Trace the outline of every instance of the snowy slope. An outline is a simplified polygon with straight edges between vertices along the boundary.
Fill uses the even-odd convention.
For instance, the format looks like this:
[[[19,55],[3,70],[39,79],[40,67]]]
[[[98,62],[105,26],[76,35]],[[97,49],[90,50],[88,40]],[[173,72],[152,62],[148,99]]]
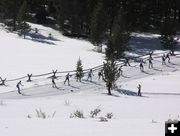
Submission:
[[[161,58],[155,58],[153,61],[154,65],[154,69],[148,69],[148,63],[144,64],[145,72],[139,71],[139,63],[135,62],[131,62],[132,67],[123,67],[123,74],[117,82],[118,89],[112,91],[113,95],[108,97],[103,80],[98,80],[97,73],[99,71],[94,71],[93,82],[87,81],[87,74],[83,79],[82,83],[77,83],[72,76],[70,80],[70,86],[63,84],[65,78],[64,74],[58,74],[59,78],[56,81],[59,89],[52,88],[50,79],[47,78],[48,76],[33,78],[32,83],[27,83],[25,78],[22,80],[24,85],[22,92],[25,95],[19,95],[16,90],[15,86],[17,81],[11,82],[7,82],[7,86],[0,86],[0,135],[5,136],[40,136],[57,136],[61,135],[66,136],[117,136],[121,135],[128,136],[164,136],[164,122],[168,119],[178,119],[180,112],[179,106],[180,102],[179,77],[180,79],[180,56],[171,57],[171,62],[166,65],[161,65]],[[75,39],[71,39],[63,36],[58,32],[52,29],[38,25],[32,24],[33,28],[39,28],[39,39],[34,40],[29,36],[25,40],[12,33],[7,33],[1,26],[0,35],[0,54],[3,59],[2,63],[0,77],[11,79],[24,76],[28,73],[38,74],[50,72],[53,68],[64,71],[75,69],[77,59],[81,57],[84,68],[90,68],[102,64],[104,56],[93,51],[93,46],[88,42]],[[157,35],[138,34],[130,42],[135,50],[132,54],[141,55],[150,50],[149,44],[155,42],[158,46]],[[69,116],[77,110],[83,111],[85,119],[71,118]],[[104,117],[108,113],[113,113],[113,118],[108,120],[108,122],[100,122],[98,117]],[[90,112],[96,108],[100,108],[101,112],[96,118],[90,118]],[[40,109],[46,114],[47,118],[43,119],[37,117],[36,109]],[[137,97],[137,86],[140,82],[142,86],[142,91],[143,97]],[[141,52],[138,52],[139,48],[138,43],[140,37],[141,41],[144,37],[144,43],[139,44],[144,47]],[[50,32],[54,39],[47,39]],[[162,52],[160,46],[156,52]]]
[[[94,47],[89,42],[85,41],[67,38],[63,36],[57,31],[50,28],[44,27],[40,25],[31,24],[33,29],[38,28],[39,30],[39,34],[35,34],[33,35],[39,38],[33,39],[28,36],[26,40],[23,39],[16,34],[8,33],[1,27],[0,34],[0,58],[2,58],[0,72],[0,76],[12,79],[17,77],[21,77],[29,73],[38,74],[50,72],[54,69],[58,69],[59,71],[66,70],[74,70],[76,66],[76,63],[79,57],[81,58],[84,68],[88,68],[93,66],[102,64],[103,59],[103,55],[93,51]],[[52,35],[53,39],[48,38],[49,33],[53,34]]]
[[[36,97],[35,94],[38,95],[40,89],[33,89],[26,92],[32,95],[34,97],[25,96],[21,96],[17,94],[9,93],[8,96],[15,99],[7,100],[9,99],[4,99],[0,107],[0,131],[2,135],[11,136],[25,135],[29,136],[34,135],[55,136],[62,135],[69,136],[73,135],[77,136],[81,136],[85,135],[90,136],[94,135],[97,136],[111,136],[109,135],[117,136],[121,135],[132,136],[130,135],[139,136],[164,136],[164,123],[168,118],[177,119],[180,112],[179,106],[180,100],[180,95],[174,94],[169,95],[165,94],[156,95],[156,94],[143,94],[143,97],[138,97],[132,94],[136,92],[134,87],[131,91],[124,87],[127,90],[120,93],[113,91],[113,96],[106,96],[106,89],[90,88],[87,90],[83,90],[76,92],[70,92],[54,89],[53,88],[46,86],[40,90],[45,91],[41,97]],[[161,84],[163,79],[167,77],[167,81],[172,82],[172,79],[167,75],[163,75],[159,76],[152,76],[156,78],[157,88],[163,89]],[[70,118],[70,114],[77,110],[77,109],[83,112],[85,117],[84,119]],[[99,122],[99,117],[104,116],[112,111],[114,117],[107,122]],[[51,117],[44,119],[38,118],[35,109],[40,109]],[[90,118],[90,112],[96,108],[100,108],[102,111],[96,118]],[[146,79],[147,82],[143,82],[143,90],[151,87],[152,77]],[[173,81],[177,81],[180,77],[180,73],[176,71],[173,75]],[[164,84],[165,88],[172,84]],[[52,119],[53,112],[57,112]],[[176,87],[172,87],[174,90],[178,91]],[[156,92],[156,88],[154,88],[153,92]],[[46,93],[48,89],[50,94]],[[31,118],[27,118],[28,114]],[[122,83],[124,86],[126,83]]]

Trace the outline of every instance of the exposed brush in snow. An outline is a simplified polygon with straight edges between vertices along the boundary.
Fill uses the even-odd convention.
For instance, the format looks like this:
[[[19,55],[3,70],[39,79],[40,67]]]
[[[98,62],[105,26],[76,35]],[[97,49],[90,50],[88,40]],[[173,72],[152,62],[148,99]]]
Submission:
[[[31,116],[30,113],[29,115],[28,113],[27,118],[29,118],[30,120]]]
[[[153,120],[152,119],[152,123],[159,123],[157,121]]]
[[[80,118],[84,118],[83,112],[78,110],[77,110],[72,114],[71,112],[70,118],[77,118],[75,117]]]
[[[96,116],[101,112],[101,109],[99,108],[98,108],[94,109],[94,110],[90,112],[90,117],[94,118]]]
[[[37,110],[39,109],[36,109],[36,113],[38,118],[46,119],[47,118],[53,118],[55,116],[56,112],[55,110],[52,115],[47,115],[44,111],[43,113],[41,109]],[[31,117],[30,116],[30,118],[31,118]]]
[[[106,118],[111,119],[112,119],[113,115],[113,113],[107,113],[106,116]]]
[[[46,113],[41,111],[41,109],[37,110],[39,109],[36,109],[37,117],[39,118],[43,118],[43,119],[47,118]]]
[[[98,121],[103,122],[107,122],[108,121],[107,118],[103,117],[99,117],[100,120]]]

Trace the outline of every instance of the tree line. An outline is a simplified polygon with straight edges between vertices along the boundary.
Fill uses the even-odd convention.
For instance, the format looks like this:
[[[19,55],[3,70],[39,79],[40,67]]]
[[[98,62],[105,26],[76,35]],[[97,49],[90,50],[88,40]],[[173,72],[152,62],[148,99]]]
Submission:
[[[101,48],[104,43],[108,46],[106,53],[107,57],[113,53],[116,57],[120,57],[123,51],[127,50],[131,32],[135,31],[139,31],[154,32],[161,34],[160,40],[163,46],[170,49],[175,47],[177,41],[173,38],[176,36],[176,32],[179,30],[180,20],[180,0],[150,0],[152,1],[146,0],[17,0],[0,0],[0,21],[11,27],[12,31],[20,30],[20,35],[24,35],[30,30],[30,26],[26,23],[27,21],[40,24],[48,25],[53,27],[61,31],[64,35],[72,37],[85,38],[89,39],[94,45]]]

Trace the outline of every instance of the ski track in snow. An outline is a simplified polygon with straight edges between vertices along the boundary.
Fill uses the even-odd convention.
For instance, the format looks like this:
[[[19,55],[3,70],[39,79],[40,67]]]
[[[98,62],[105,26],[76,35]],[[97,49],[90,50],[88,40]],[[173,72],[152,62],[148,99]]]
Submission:
[[[98,93],[104,93],[100,91],[107,88],[105,88],[105,83],[101,80],[99,80],[97,75],[98,71],[94,71],[94,75],[92,78],[92,82],[86,80],[87,76],[86,74],[82,81],[83,82],[76,82],[74,78],[70,78],[70,86],[66,85],[64,85],[63,80],[65,79],[61,79],[61,81],[56,80],[58,88],[52,88],[49,79],[49,82],[44,85],[36,85],[32,87],[28,88],[26,88],[21,91],[23,95],[18,94],[16,90],[10,91],[4,93],[0,93],[0,99],[21,99],[28,98],[43,97],[59,95],[62,95],[70,93],[86,92],[91,91],[98,91]],[[146,72],[141,72],[139,68],[139,63],[131,63],[132,67],[126,66],[122,67],[123,72],[123,76],[121,76],[117,82],[117,86],[120,86],[122,82],[125,83],[134,80],[156,75],[165,75],[169,72],[179,71],[180,69],[180,63],[179,56],[172,56],[171,59],[171,63],[166,63],[166,65],[162,65],[161,62],[161,58],[157,58],[153,60],[153,64],[154,68],[150,69],[148,67],[148,61],[144,66],[144,71]],[[142,94],[149,95],[180,95],[180,93],[173,93],[156,92],[158,93],[152,92],[146,92]],[[38,79],[37,79],[35,84],[38,84]],[[124,95],[126,95],[125,92]]]

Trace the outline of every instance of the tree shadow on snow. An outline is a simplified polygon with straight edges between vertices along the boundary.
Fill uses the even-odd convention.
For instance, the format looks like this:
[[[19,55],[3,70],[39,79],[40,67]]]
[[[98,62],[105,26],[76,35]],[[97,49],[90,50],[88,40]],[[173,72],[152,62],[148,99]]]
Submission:
[[[141,55],[145,55],[150,51],[156,49],[163,49],[161,45],[160,44],[158,37],[154,37],[150,35],[147,37],[135,35],[131,36],[130,44],[129,42],[131,48],[134,49],[134,48],[136,49],[135,52],[136,54]]]
[[[121,94],[123,95],[132,96],[140,97],[144,97],[149,98],[147,96],[143,96],[142,94],[142,96],[138,96],[137,93],[129,90],[121,89],[118,89],[114,90]]]
[[[132,78],[124,75],[120,75],[124,78]]]
[[[129,90],[121,89],[118,89],[114,90],[121,94],[131,96],[137,96],[137,93]]]
[[[57,41],[61,41],[57,39],[52,37],[41,35],[43,34],[37,33],[28,33],[27,36],[31,37],[33,39],[39,39],[44,40]]]
[[[100,93],[108,96],[119,97],[121,96],[117,95],[116,95],[112,93],[111,95],[108,95],[108,93]]]
[[[149,75],[153,75],[153,73],[149,73],[145,71],[143,71],[141,72]]]
[[[170,68],[176,68],[167,64],[165,65]]]
[[[91,83],[96,85],[100,86],[102,85],[94,81],[88,81]]]
[[[68,86],[75,89],[79,89],[81,88],[71,85]]]
[[[51,45],[55,45],[55,43],[49,41],[38,39],[32,39],[32,41],[39,42],[39,43],[43,43]]]
[[[161,69],[153,68],[153,70],[161,72],[163,71]]]
[[[52,37],[47,37],[39,33],[29,33],[25,36],[27,36],[31,38],[27,38],[25,39],[31,40],[37,42],[48,44],[53,45],[55,45],[55,43],[51,41],[61,41]]]
[[[170,62],[171,65],[180,66],[179,64],[177,64]]]

